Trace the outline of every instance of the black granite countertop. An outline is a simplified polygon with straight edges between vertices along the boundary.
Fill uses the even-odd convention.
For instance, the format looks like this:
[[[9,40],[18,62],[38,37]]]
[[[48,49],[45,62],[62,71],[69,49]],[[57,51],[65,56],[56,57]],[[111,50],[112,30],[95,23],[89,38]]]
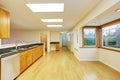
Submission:
[[[50,44],[59,44],[61,42],[50,42]]]
[[[31,44],[19,46],[17,47],[18,49],[16,51],[16,47],[12,47],[1,49],[0,50],[0,58],[2,58],[12,55],[22,52],[28,50],[32,48],[34,48],[40,45],[43,45],[43,43],[33,43],[35,44]]]

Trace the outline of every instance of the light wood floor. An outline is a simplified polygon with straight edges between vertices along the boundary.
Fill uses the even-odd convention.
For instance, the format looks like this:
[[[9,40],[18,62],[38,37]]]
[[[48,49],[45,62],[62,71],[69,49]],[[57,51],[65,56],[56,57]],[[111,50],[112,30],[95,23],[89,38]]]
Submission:
[[[80,62],[75,58],[73,54],[69,52],[66,48],[63,48],[63,50],[58,52],[50,52],[52,53],[48,54],[47,55],[42,57],[29,68],[22,74],[15,80],[120,80],[120,73],[99,62]]]

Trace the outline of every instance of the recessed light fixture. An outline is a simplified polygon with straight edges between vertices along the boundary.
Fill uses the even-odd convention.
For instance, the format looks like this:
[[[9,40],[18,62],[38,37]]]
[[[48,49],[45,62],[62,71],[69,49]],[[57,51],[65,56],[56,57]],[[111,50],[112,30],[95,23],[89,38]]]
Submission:
[[[28,8],[29,7],[32,11],[33,12],[64,12],[64,3],[49,3],[45,4],[26,4]]]
[[[47,25],[47,27],[63,27],[63,25]]]
[[[63,22],[63,19],[41,19],[42,22]]]
[[[120,9],[117,9],[116,12],[120,12]]]

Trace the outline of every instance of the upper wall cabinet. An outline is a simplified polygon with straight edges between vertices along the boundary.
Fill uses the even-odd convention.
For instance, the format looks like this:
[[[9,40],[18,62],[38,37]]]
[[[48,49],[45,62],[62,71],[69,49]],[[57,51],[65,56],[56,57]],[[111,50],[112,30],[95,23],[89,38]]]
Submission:
[[[5,10],[0,8],[0,38],[9,38],[10,36],[10,16],[9,12]]]

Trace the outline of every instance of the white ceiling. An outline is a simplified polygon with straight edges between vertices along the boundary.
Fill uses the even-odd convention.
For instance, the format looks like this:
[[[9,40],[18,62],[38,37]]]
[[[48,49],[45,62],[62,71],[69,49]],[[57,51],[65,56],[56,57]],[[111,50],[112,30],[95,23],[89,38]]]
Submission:
[[[20,29],[25,29],[42,30],[68,30],[72,28],[74,26],[88,14],[92,9],[96,7],[96,5],[102,0],[0,0],[0,7],[2,7],[10,11],[11,15],[11,28]],[[37,12],[39,13],[33,13],[25,4],[27,3],[64,3],[65,5],[65,11],[60,13],[43,13]],[[64,20],[64,22],[62,23],[53,23],[56,24],[63,24],[63,27],[61,28],[48,28],[46,27],[46,23],[41,22],[40,18],[63,18]]]
[[[120,2],[116,4],[103,13],[92,20],[85,25],[88,26],[99,26],[112,21],[118,19],[120,19],[120,12],[116,12],[117,9],[120,9]]]

